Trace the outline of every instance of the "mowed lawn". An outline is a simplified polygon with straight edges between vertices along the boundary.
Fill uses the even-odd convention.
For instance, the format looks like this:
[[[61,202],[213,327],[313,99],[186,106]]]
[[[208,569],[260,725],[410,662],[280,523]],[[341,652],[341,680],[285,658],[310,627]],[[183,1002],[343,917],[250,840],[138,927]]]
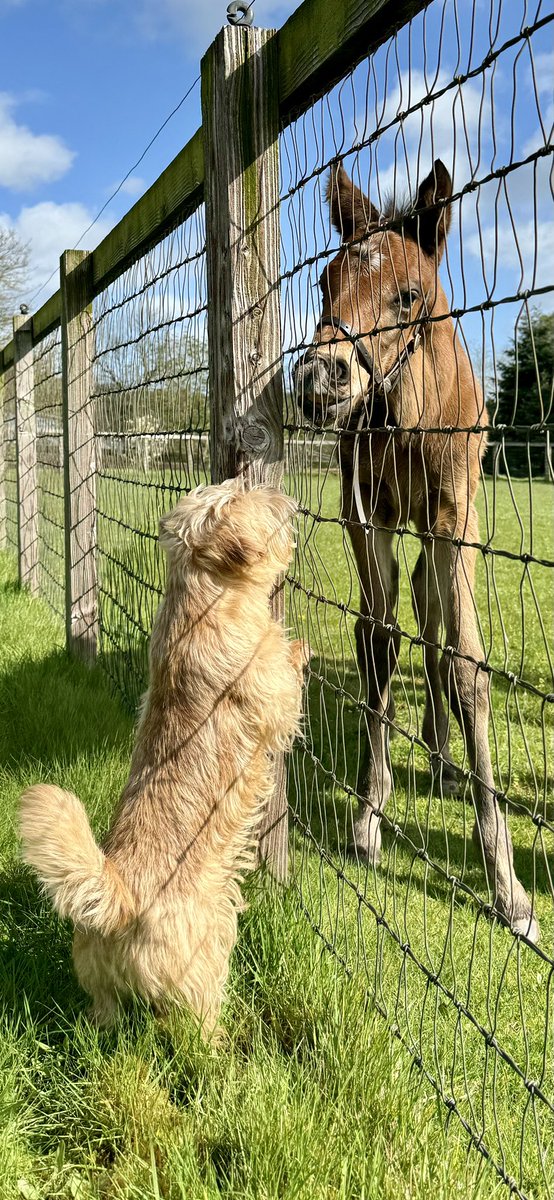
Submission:
[[[2,994],[0,1176],[6,1197],[228,1197],[261,1198],[477,1197],[509,1194],[493,1170],[469,1144],[465,1123],[523,1194],[543,1199],[552,1191],[552,1120],[543,1096],[552,1100],[551,964],[483,915],[477,899],[489,900],[484,872],[469,842],[473,817],[470,799],[446,799],[430,783],[428,758],[419,745],[422,710],[421,650],[404,638],[396,694],[398,735],[391,744],[395,782],[380,869],[369,871],[345,855],[363,731],[362,691],[353,651],[353,618],[342,606],[358,606],[355,572],[338,523],[300,520],[300,548],[292,574],[305,590],[289,589],[289,622],[309,638],[315,654],[307,692],[305,734],[292,757],[289,774],[293,819],[291,890],[274,896],[255,878],[234,961],[223,1043],[205,1048],[184,1016],[161,1028],[138,1006],[114,1033],[97,1035],[86,1022],[86,1002],[71,975],[69,930],[54,918],[17,858],[14,818],[17,795],[27,783],[48,777],[78,792],[101,834],[126,774],[133,726],[101,667],[92,672],[68,662],[60,648],[60,625],[45,606],[16,591],[11,557],[3,556],[0,595],[1,831],[3,857],[0,985]],[[552,692],[553,569],[491,554],[480,563],[478,601],[485,652],[491,665],[531,684],[530,690],[493,673],[493,759],[499,784],[513,803],[510,821],[518,873],[533,896],[547,956],[552,952],[551,834],[536,818],[553,823],[547,778],[552,768],[552,707],[537,693]],[[144,635],[156,605],[160,578],[154,544],[105,518],[101,524],[104,664],[132,703],[140,688],[144,664]],[[505,551],[553,560],[552,491],[547,485],[501,482],[481,497],[483,540]],[[126,524],[151,534],[171,494],[105,482],[101,503],[108,517],[125,511]],[[297,491],[302,504],[321,518],[338,513],[338,479],[307,476]],[[419,546],[408,534],[399,540],[401,628],[415,635],[408,580]],[[461,738],[451,740],[456,762],[467,768]]]

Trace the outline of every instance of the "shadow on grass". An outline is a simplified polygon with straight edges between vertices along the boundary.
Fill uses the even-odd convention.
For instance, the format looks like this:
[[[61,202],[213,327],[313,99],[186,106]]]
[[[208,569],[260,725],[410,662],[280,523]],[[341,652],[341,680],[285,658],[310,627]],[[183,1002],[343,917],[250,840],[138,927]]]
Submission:
[[[10,1020],[19,1017],[25,1022],[28,1016],[54,1031],[59,1028],[61,1011],[67,1019],[74,1018],[85,1005],[83,994],[79,989],[72,969],[71,956],[72,933],[68,924],[60,922],[47,900],[40,895],[38,886],[28,870],[22,864],[14,863],[0,878],[0,1004]]]
[[[53,764],[69,763],[78,756],[92,754],[100,747],[127,747],[132,729],[130,713],[123,711],[101,665],[90,668],[69,658],[63,649],[49,653],[40,659],[30,657],[19,659],[0,674],[0,765],[12,770],[19,765],[34,764],[46,774]]]
[[[363,773],[358,764],[365,742],[363,716],[352,701],[340,693],[340,689],[355,698],[359,691],[359,676],[353,665],[338,676],[335,664],[326,659],[312,659],[312,684],[307,688],[306,711],[306,731],[321,767],[307,755],[303,756],[299,805],[291,773],[290,798],[292,805],[315,839],[332,853],[343,857],[353,834],[353,819],[357,810],[357,800],[345,794],[341,783],[360,791]],[[480,855],[473,845],[471,835],[475,817],[471,797],[441,798],[438,783],[431,794],[431,770],[414,762],[411,743],[397,735],[390,746],[395,790],[386,811],[407,837],[397,839],[401,854],[395,865],[395,879],[449,901],[452,887],[437,870],[424,879],[412,869],[418,850],[424,849],[431,860],[450,872],[462,875],[485,898],[487,889]],[[510,818],[516,874],[527,889],[550,894],[551,887],[548,868],[539,844],[535,846],[536,828],[523,812],[511,811]],[[421,722],[424,705],[423,681],[416,679],[415,691],[410,696],[410,704],[417,708]],[[383,824],[383,847],[391,847],[396,835]],[[317,676],[328,679],[331,686],[325,686]],[[425,751],[415,750],[422,761]]]

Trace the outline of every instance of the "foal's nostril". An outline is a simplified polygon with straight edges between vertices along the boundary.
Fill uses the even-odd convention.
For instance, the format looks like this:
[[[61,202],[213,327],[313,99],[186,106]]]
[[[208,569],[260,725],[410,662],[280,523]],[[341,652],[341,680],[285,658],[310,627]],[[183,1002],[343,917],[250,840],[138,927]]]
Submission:
[[[336,358],[334,364],[334,373],[336,381],[338,385],[347,383],[350,376],[350,368],[348,362],[342,358]]]

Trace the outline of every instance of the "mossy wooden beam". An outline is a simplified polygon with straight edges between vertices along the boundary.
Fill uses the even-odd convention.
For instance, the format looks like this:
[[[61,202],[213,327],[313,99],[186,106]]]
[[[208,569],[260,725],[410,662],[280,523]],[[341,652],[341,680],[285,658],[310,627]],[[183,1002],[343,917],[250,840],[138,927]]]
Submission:
[[[426,7],[430,0],[304,0],[278,33],[279,79],[279,100],[281,123],[286,125],[309,106],[314,96],[328,90],[367,54],[375,49],[397,29]]]
[[[34,315],[32,319],[32,327],[33,345],[35,345],[51,332],[59,326],[61,313],[61,294],[59,290],[50,297]]]
[[[33,347],[37,345],[42,339],[60,325],[61,297],[59,290],[51,296],[34,315],[25,319],[29,329]],[[0,352],[0,374],[14,363],[14,343],[13,338]]]

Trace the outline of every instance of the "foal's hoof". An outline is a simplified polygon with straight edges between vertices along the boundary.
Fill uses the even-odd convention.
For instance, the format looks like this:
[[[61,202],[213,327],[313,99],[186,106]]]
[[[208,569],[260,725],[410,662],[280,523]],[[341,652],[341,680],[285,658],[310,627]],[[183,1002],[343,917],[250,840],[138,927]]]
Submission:
[[[368,866],[377,867],[381,859],[381,851],[380,847],[371,847],[357,843],[352,842],[347,845],[346,852],[349,858]]]
[[[444,797],[456,797],[461,795],[463,786],[463,782],[459,772],[455,765],[451,762],[438,760],[432,762],[431,767],[433,785]]]
[[[514,914],[513,909],[506,911],[505,907],[497,900],[495,907],[495,913],[500,921],[510,929],[514,935],[518,935],[526,941],[535,945],[539,943],[540,939],[540,927],[537,920],[530,911],[526,913],[522,911],[522,906],[519,906],[519,915]]]
[[[540,927],[537,920],[532,916],[526,916],[510,921],[510,927],[513,933],[520,936],[528,942],[535,945],[539,943],[540,939]]]

